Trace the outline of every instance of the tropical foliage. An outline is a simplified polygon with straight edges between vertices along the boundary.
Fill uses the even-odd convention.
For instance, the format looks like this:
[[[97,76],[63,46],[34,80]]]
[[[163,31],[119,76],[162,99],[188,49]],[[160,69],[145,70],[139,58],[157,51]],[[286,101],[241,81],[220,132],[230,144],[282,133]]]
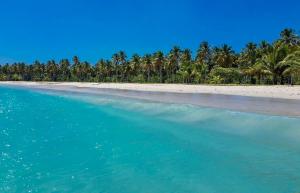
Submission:
[[[36,61],[32,64],[18,63],[0,65],[0,80],[5,80],[46,81],[73,81],[108,82],[172,83],[176,83],[199,84],[204,83],[221,84],[300,84],[300,41],[298,36],[293,29],[284,29],[280,34],[280,38],[274,42],[270,43],[263,41],[258,45],[250,41],[241,52],[235,52],[229,45],[225,44],[219,47],[211,47],[208,42],[202,42],[194,55],[190,49],[181,49],[175,45],[168,54],[160,51],[142,56],[135,54],[129,59],[125,52],[121,51],[113,55],[110,60],[101,59],[94,65],[79,59],[76,55],[71,62],[67,59],[63,59],[57,63],[54,59],[44,63]]]

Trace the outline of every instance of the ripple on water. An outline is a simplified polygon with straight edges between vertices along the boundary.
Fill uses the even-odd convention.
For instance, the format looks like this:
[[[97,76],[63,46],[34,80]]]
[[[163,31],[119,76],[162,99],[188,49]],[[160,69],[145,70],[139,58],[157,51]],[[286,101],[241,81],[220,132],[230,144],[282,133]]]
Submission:
[[[78,192],[82,193],[105,192],[111,193],[158,192],[214,192],[249,193],[254,191],[258,193],[271,192],[277,193],[286,192],[297,192],[300,181],[300,148],[298,139],[300,120],[291,118],[253,114],[206,108],[200,108],[189,105],[166,104],[123,99],[104,96],[96,98],[91,97],[73,96],[58,97],[54,95],[38,94],[32,92],[11,90],[0,96],[0,108],[3,112],[0,117],[0,192],[8,193],[17,192]]]

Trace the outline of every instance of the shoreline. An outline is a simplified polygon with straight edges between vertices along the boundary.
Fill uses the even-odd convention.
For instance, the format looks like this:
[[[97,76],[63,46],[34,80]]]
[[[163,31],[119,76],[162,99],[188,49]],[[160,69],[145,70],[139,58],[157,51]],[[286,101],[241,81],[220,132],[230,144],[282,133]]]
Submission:
[[[205,107],[217,108],[243,112],[249,112],[273,115],[285,116],[300,117],[300,86],[219,86],[201,85],[157,84],[107,83],[95,83],[59,82],[0,82],[0,85],[33,89],[66,92],[71,92],[94,95],[110,95],[129,98],[167,103],[190,104]]]
[[[293,99],[300,100],[300,85],[293,86],[283,85],[245,85],[233,85],[199,85],[177,84],[151,84],[129,83],[104,83],[82,82],[49,82],[15,81],[0,81],[0,85],[5,85],[31,87],[43,87],[47,86],[51,87],[55,86],[66,87],[89,88],[104,89],[129,90],[138,91],[161,92],[174,93],[201,94],[212,94],[231,95],[238,96],[259,97],[268,98],[289,99]]]

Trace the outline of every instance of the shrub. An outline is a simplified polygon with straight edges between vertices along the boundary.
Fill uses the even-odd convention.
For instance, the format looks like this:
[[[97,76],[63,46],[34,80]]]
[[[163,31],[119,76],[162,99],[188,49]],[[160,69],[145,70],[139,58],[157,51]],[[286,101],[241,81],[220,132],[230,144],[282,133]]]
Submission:
[[[236,83],[240,83],[242,78],[242,74],[239,69],[233,68],[226,68],[217,66],[213,68],[210,73],[209,76],[210,79],[209,82],[217,82],[214,84],[224,83],[222,84]]]

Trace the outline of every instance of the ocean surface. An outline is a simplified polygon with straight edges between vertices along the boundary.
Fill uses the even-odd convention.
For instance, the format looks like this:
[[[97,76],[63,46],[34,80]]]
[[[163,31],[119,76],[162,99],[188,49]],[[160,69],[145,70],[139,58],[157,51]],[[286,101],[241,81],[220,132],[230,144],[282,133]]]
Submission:
[[[0,193],[61,193],[65,192],[84,193],[268,193],[300,193],[300,118],[264,115],[179,104],[173,104],[145,101],[107,95],[101,95],[97,96],[67,92],[43,91],[4,87],[0,87]]]

